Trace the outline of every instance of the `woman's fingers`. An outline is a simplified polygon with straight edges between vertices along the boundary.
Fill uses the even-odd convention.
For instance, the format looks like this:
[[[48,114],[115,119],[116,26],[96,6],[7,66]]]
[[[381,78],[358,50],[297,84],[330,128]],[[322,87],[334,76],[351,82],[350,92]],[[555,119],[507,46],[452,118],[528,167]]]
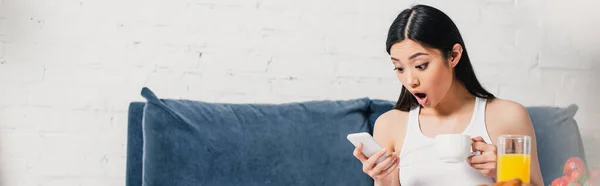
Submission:
[[[387,158],[376,165],[375,166],[372,171],[376,173],[378,173],[384,170],[389,165],[392,163],[396,163],[393,161],[396,161],[396,156],[392,155],[391,155],[387,157]]]
[[[395,170],[399,164],[400,160],[397,156],[396,159],[392,165],[382,173],[380,174],[383,175],[387,175]]]
[[[353,155],[362,162],[363,166],[363,171],[373,178],[374,178],[386,175],[395,170],[399,163],[399,157],[393,154],[391,154],[381,162],[377,164],[377,160],[384,156],[388,152],[384,149],[382,149],[371,157],[367,158],[362,152],[363,145],[359,143],[356,147],[354,151],[353,150]]]
[[[366,164],[371,167],[375,165],[377,160],[383,156],[387,151],[386,150],[382,148],[381,150],[374,155],[369,158],[368,159],[365,163]]]
[[[471,168],[472,167],[476,169],[493,169],[495,168],[495,164],[493,163],[482,163],[480,164],[471,164]]]
[[[485,163],[496,162],[496,156],[491,154],[482,154],[484,155],[474,156],[468,157],[467,160],[470,164],[481,164]]]
[[[363,147],[362,143],[358,145],[357,146],[354,151],[353,154],[354,156],[362,162],[364,163],[364,162],[368,160],[368,159],[362,152],[362,145]]]
[[[397,158],[396,156],[392,154],[383,161],[378,164],[371,170],[373,175],[378,175],[382,172],[386,170],[383,169],[387,168],[389,167],[386,167],[392,163],[396,163],[394,162],[398,159]]]

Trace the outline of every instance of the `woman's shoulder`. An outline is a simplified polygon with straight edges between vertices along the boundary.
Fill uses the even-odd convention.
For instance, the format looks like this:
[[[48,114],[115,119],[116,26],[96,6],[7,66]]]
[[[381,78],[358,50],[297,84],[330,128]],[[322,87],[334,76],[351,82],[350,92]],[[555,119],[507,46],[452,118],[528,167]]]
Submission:
[[[409,112],[396,109],[391,110],[384,113],[378,117],[375,123],[375,128],[387,128],[400,125],[406,125],[406,121],[408,118],[408,114]]]
[[[488,125],[493,127],[496,126],[500,127],[504,129],[508,129],[512,127],[526,127],[526,125],[531,125],[530,118],[526,107],[519,103],[514,101],[497,98],[488,99],[488,103],[486,107],[486,122]]]
[[[494,115],[501,116],[505,116],[503,117],[509,116],[513,117],[520,116],[524,116],[524,114],[527,114],[527,109],[521,104],[515,101],[498,98],[494,98],[492,99],[488,99],[487,107],[486,110],[487,110]]]
[[[394,148],[396,143],[399,139],[403,139],[404,134],[405,134],[408,117],[408,112],[395,109],[390,110],[384,113],[378,117],[375,123],[373,134],[375,139],[380,143],[387,148]]]

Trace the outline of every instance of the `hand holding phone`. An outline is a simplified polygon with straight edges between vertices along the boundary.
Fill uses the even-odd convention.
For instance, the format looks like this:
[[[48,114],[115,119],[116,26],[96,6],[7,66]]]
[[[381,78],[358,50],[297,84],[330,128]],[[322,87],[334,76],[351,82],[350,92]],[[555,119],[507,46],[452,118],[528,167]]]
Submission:
[[[371,157],[381,150],[385,150],[380,146],[370,134],[365,132],[360,132],[362,133],[358,133],[348,134],[347,139],[356,147],[357,147],[361,144],[362,144],[361,151],[367,158]],[[388,154],[386,150],[385,152],[378,160],[377,158],[376,164],[378,164],[384,160],[390,155]]]
[[[370,134],[365,132],[355,133],[347,135],[347,139],[356,147],[354,151],[354,156],[362,162],[363,166],[363,172],[367,173],[370,176],[375,179],[385,176],[392,172],[399,163],[399,158],[395,155],[387,153],[385,149],[380,146]]]

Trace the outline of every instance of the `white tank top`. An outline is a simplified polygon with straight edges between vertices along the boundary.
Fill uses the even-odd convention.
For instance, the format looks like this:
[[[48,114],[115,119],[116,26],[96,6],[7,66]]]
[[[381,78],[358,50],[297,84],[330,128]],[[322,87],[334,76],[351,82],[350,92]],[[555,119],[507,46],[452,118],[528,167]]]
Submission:
[[[434,145],[434,139],[424,135],[420,129],[419,120],[420,107],[416,107],[410,110],[406,134],[400,155],[399,176],[400,182],[402,186],[438,186],[440,185],[473,186],[481,184],[494,184],[492,179],[484,176],[466,162],[458,163],[446,163],[438,158]],[[466,128],[462,133],[473,137],[480,136],[484,139],[487,144],[492,144],[486,128],[485,119],[485,115],[486,99],[477,97],[470,122]]]

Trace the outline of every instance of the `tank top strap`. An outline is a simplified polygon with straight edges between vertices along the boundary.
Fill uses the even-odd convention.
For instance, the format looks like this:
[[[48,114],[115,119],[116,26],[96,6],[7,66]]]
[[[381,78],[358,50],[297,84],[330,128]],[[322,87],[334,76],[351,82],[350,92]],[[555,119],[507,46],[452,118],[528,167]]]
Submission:
[[[416,106],[412,108],[409,113],[409,117],[407,125],[407,138],[410,134],[411,137],[417,135],[415,134],[419,134],[415,132],[419,132],[420,134],[419,118],[420,110],[420,106]]]
[[[476,97],[475,112],[472,114],[474,114],[472,123],[478,127],[481,128],[481,127],[485,128],[485,111],[487,99],[486,98]]]
[[[400,154],[400,157],[403,157],[407,152],[408,151],[412,150],[412,146],[416,144],[413,143],[420,141],[413,139],[419,136],[417,132],[419,132],[420,128],[418,120],[419,120],[420,106],[415,106],[409,110],[408,119],[406,125],[406,129],[405,133],[404,140]]]
[[[408,124],[411,125],[416,124],[414,123],[418,123],[418,118],[420,111],[420,106],[418,106],[411,108],[411,110],[409,112]]]
[[[485,98],[477,97],[477,100],[479,104],[478,105],[478,109],[477,107],[478,111],[479,115],[481,115],[483,114],[484,117],[486,107],[487,99]]]
[[[491,143],[492,142],[487,130],[486,122],[485,121],[486,107],[487,99],[485,98],[477,97],[476,100],[476,111],[474,114],[473,120],[471,124],[470,129],[471,130],[467,131],[473,135],[477,135],[482,136],[482,137],[487,143]]]

